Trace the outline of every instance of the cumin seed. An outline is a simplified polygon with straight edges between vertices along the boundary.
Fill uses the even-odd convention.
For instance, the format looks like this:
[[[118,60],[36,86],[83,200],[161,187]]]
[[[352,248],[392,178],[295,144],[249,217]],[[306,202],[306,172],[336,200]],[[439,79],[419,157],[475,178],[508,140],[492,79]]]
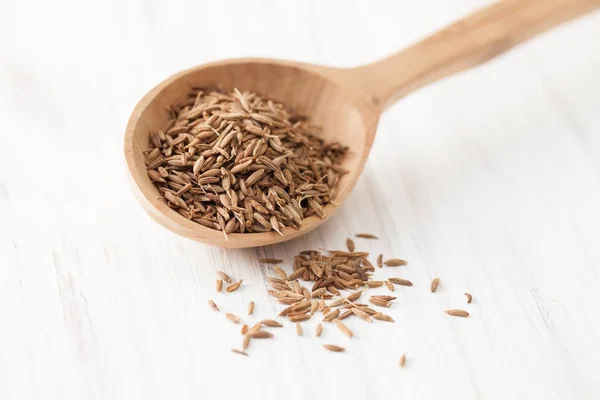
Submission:
[[[469,316],[469,314],[467,311],[458,309],[451,309],[444,311],[448,314],[452,316],[462,317],[465,318]]]
[[[231,321],[235,323],[238,323],[240,320],[240,318],[234,314],[230,313],[226,313],[226,317]]]
[[[361,233],[354,235],[359,238],[370,239],[378,239],[378,237],[374,235],[367,233]]]
[[[229,284],[233,281],[232,280],[227,274],[222,271],[218,270],[217,273],[223,281]]]
[[[440,282],[440,278],[436,277],[431,281],[430,287],[430,291],[433,293],[436,292],[436,291],[438,287]]]
[[[243,280],[240,279],[240,280],[235,283],[228,286],[227,285],[226,291],[229,292],[233,292],[237,290],[240,286],[242,284]]]
[[[383,264],[389,267],[400,266],[406,265],[407,263],[407,261],[400,259],[388,259],[383,262]]]
[[[336,345],[330,344],[325,344],[322,346],[328,350],[334,352],[342,352],[346,350],[342,347]]]

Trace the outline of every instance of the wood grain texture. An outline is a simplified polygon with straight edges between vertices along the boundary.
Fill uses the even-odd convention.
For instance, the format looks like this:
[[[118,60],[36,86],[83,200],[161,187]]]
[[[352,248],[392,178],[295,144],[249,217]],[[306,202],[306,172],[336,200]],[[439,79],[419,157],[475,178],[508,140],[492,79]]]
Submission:
[[[0,311],[0,399],[205,399],[218,398],[317,399],[453,398],[474,399],[591,399],[600,397],[598,378],[600,322],[596,317],[600,296],[600,179],[600,86],[599,17],[596,13],[559,28],[479,68],[411,94],[382,115],[376,140],[358,185],[335,217],[309,235],[284,244],[252,250],[222,250],[182,239],[149,220],[131,194],[122,157],[122,133],[133,106],[150,87],[176,71],[217,59],[252,56],[281,58],[341,67],[363,65],[404,47],[489,2],[472,0],[412,2],[242,2],[174,2],[170,7],[154,2],[8,0],[0,3]],[[381,240],[355,240],[358,249],[409,260],[409,266],[378,270],[378,277],[401,276],[414,282],[414,287],[396,287],[397,301],[387,312],[397,323],[378,321],[369,324],[352,316],[343,322],[355,333],[351,340],[327,323],[320,338],[314,338],[316,320],[304,324],[304,337],[297,336],[292,323],[272,330],[276,337],[250,344],[248,358],[229,351],[241,347],[240,324],[231,324],[224,313],[235,313],[247,324],[276,315],[280,307],[267,298],[264,277],[272,268],[258,263],[260,257],[288,258],[307,247],[343,248],[346,237],[355,232],[375,233]],[[217,268],[244,282],[236,293],[214,293]],[[444,309],[467,309],[469,318],[448,317]],[[443,283],[435,294],[429,293],[429,281],[438,275]],[[325,342],[345,347],[343,354],[323,350]],[[244,315],[249,300],[257,303],[252,317]],[[222,312],[216,313],[206,303],[213,298]],[[407,363],[401,370],[397,360],[406,351]],[[304,383],[289,390],[291,376]],[[473,304],[466,304],[464,291],[473,294]],[[326,382],[352,381],[351,387]]]

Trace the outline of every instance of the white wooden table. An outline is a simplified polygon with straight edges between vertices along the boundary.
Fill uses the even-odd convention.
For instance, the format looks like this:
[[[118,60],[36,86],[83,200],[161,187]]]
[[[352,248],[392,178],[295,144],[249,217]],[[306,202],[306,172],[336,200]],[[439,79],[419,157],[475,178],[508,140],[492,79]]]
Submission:
[[[475,0],[380,1],[185,1],[1,0],[0,15],[0,399],[396,399],[400,398],[523,399],[600,399],[600,125],[600,13],[590,15],[547,34],[478,69],[434,85],[404,99],[385,114],[363,178],[339,214],[314,233],[286,244],[250,250],[228,251],[181,239],[155,224],[141,211],[128,186],[121,147],[125,124],[135,103],[151,86],[180,69],[221,58],[263,55],[345,67],[366,63],[393,52],[488,2]],[[398,299],[390,312],[396,324],[346,320],[357,336],[349,340],[328,324],[322,338],[314,338],[315,320],[305,324],[305,337],[297,337],[291,324],[276,332],[276,339],[253,343],[247,358],[229,352],[241,344],[240,328],[224,318],[226,310],[244,315],[248,300],[257,302],[255,316],[244,321],[273,317],[282,307],[266,296],[268,268],[255,261],[262,255],[286,258],[306,248],[342,248],[347,235],[362,231],[379,234],[381,241],[356,241],[361,250],[409,259],[409,267],[377,271],[378,276],[402,275],[416,285],[396,291]],[[245,282],[235,294],[215,294],[215,271],[220,268]],[[448,308],[466,308],[472,315],[468,319],[450,318],[442,312]],[[346,354],[327,353],[320,345],[329,342],[347,347]],[[438,275],[442,281],[437,294],[428,293],[429,280]],[[215,314],[206,303],[213,298],[223,311]],[[406,368],[398,368],[399,356],[407,351]],[[465,304],[464,291],[474,294],[473,305]]]

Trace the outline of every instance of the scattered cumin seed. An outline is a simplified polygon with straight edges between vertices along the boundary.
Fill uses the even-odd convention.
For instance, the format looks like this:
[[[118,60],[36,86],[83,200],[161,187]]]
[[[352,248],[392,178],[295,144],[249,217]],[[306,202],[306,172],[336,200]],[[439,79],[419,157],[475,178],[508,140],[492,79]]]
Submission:
[[[266,319],[261,321],[260,320],[260,324],[270,327],[282,327],[283,325],[277,321],[276,320]]]
[[[348,249],[350,252],[354,252],[355,248],[355,245],[352,239],[348,238],[346,240],[346,244]]]
[[[471,303],[472,301],[472,296],[471,294],[467,292],[468,293],[465,293],[466,298],[467,296],[467,303]]]
[[[370,239],[378,239],[378,237],[374,235],[367,233],[361,233],[354,235],[359,238]]]
[[[346,299],[351,302],[353,302],[360,298],[363,292],[362,290],[357,290],[359,291],[356,291],[347,296]]]
[[[311,306],[310,310],[310,314],[313,315],[318,309],[319,305],[319,301],[317,300],[313,300]]]
[[[271,264],[278,264],[283,262],[283,260],[282,259],[268,258],[262,258],[258,260],[262,263]]]
[[[241,334],[246,334],[248,332],[249,328],[247,324],[244,324],[241,330]]]
[[[382,307],[388,307],[388,309],[391,305],[392,304],[388,301],[380,298],[376,298],[372,297],[368,301],[374,305]]]
[[[347,318],[354,313],[351,312],[353,311],[349,309],[342,313],[338,318],[340,320],[346,319]]]
[[[256,332],[260,330],[262,326],[263,325],[259,322],[254,325],[249,329],[249,333],[251,333]]]
[[[383,281],[370,281],[366,283],[369,288],[375,288],[380,287],[385,284],[384,283]]]
[[[308,320],[312,316],[308,315],[296,315],[289,317],[289,319],[292,322],[300,322]]]
[[[219,292],[221,291],[223,284],[223,280],[219,279],[217,279],[216,282],[216,291]]]
[[[244,351],[243,351],[236,349],[231,349],[232,352],[246,356],[248,356],[248,354]]]
[[[394,284],[405,286],[413,286],[413,284],[411,281],[401,278],[396,277],[392,277],[387,279]]]
[[[246,333],[244,336],[242,347],[245,351],[248,347],[251,339],[250,332],[252,331],[251,329],[249,333]]]
[[[448,314],[452,316],[462,317],[464,318],[469,316],[469,314],[467,311],[458,309],[451,309],[444,311]]]
[[[393,318],[383,313],[378,312],[374,314],[373,313],[373,318],[377,319],[378,320],[389,322],[394,322]]]
[[[340,312],[339,309],[334,309],[336,310],[333,310],[324,315],[323,321],[328,322],[330,322],[339,316]]]
[[[369,314],[362,310],[357,308],[352,308],[351,311],[357,316],[368,322],[371,322],[372,320],[371,316]]]
[[[286,273],[281,267],[277,266],[275,266],[274,269],[275,272],[282,280],[287,281],[288,279],[288,277]]]
[[[255,304],[253,301],[250,301],[248,305],[247,315],[251,315],[253,313]]]
[[[240,318],[234,314],[230,313],[226,313],[226,317],[231,321],[235,323],[238,323],[240,320]]]
[[[321,323],[318,323],[316,326],[315,332],[315,336],[318,337],[321,335],[322,331],[323,328]]]
[[[400,259],[389,259],[383,262],[383,264],[390,267],[398,266],[402,266],[407,264],[407,261]]]
[[[377,257],[377,263],[378,267],[382,268],[383,266],[383,254],[379,254]]]
[[[229,284],[230,283],[232,282],[231,278],[227,274],[222,271],[218,270],[217,273],[221,278],[224,281]]]
[[[237,290],[240,286],[242,284],[243,280],[240,279],[240,280],[233,284],[229,285],[226,289],[227,292],[233,292]]]
[[[273,334],[267,331],[263,331],[259,330],[259,331],[249,333],[250,337],[253,339],[263,339],[272,338],[273,336]]]
[[[372,298],[376,298],[381,299],[385,301],[391,301],[396,300],[396,297],[387,295],[374,295],[370,297]]]
[[[406,354],[403,354],[400,359],[399,364],[402,369],[405,366],[406,362]]]
[[[296,322],[296,331],[298,336],[302,336],[303,335],[303,331],[301,326],[299,322]]]
[[[219,309],[215,302],[212,300],[208,300],[208,302],[211,308],[215,311],[219,311]]]
[[[342,347],[336,345],[330,344],[324,344],[323,346],[328,350],[334,352],[342,352],[346,350]]]
[[[431,281],[430,287],[430,291],[433,293],[436,292],[436,291],[438,287],[440,282],[440,278],[436,277]]]
[[[390,291],[394,291],[395,290],[393,284],[389,280],[385,280],[387,281],[384,281],[384,283],[386,286]]]
[[[347,326],[337,319],[334,319],[333,322],[339,330],[347,336],[349,337],[353,337],[353,333]]]

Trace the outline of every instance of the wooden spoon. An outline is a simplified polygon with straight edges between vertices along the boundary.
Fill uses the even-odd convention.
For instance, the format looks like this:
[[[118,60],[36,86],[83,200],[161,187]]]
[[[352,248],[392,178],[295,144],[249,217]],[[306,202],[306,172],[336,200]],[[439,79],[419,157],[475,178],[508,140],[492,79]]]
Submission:
[[[186,219],[157,198],[159,193],[147,175],[143,151],[149,147],[149,132],[158,130],[168,119],[166,108],[186,95],[191,86],[203,86],[218,83],[225,87],[251,91],[263,94],[306,112],[316,124],[320,125],[327,140],[336,140],[350,147],[351,153],[343,166],[351,172],[342,179],[336,202],[325,207],[326,214],[331,216],[350,193],[359,177],[373,142],[379,117],[385,108],[409,93],[431,82],[480,64],[504,52],[539,33],[592,10],[600,5],[600,0],[505,0],[479,11],[414,45],[390,57],[370,65],[349,69],[332,68],[295,62],[263,59],[243,59],[222,61],[199,66],[180,72],[159,84],[141,99],[130,118],[125,135],[125,156],[133,187],[139,201],[154,220],[179,235],[208,244],[231,248],[262,246],[292,239],[313,230],[324,221],[314,216],[304,220],[301,229],[286,228],[281,236],[275,232],[261,233],[229,234],[226,241],[222,232],[210,229]]]

